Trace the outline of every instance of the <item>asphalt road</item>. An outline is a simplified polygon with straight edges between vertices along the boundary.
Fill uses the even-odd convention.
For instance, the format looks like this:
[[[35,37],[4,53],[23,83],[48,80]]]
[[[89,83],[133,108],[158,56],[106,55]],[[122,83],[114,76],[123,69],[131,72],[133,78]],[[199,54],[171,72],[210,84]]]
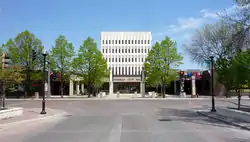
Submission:
[[[93,100],[63,101],[47,101],[47,107],[52,108],[65,110],[71,114],[60,118],[55,118],[42,122],[37,122],[30,124],[24,124],[17,126],[13,126],[12,131],[0,131],[0,139],[6,142],[61,142],[237,142],[250,142],[250,132],[236,128],[196,114],[195,109],[207,108],[211,105],[211,100],[153,100],[149,101],[121,100]],[[8,104],[13,106],[28,107],[41,107],[41,101],[8,101]],[[235,105],[231,102],[225,101],[217,101],[217,106],[224,106]],[[248,100],[244,100],[242,104],[249,105]]]

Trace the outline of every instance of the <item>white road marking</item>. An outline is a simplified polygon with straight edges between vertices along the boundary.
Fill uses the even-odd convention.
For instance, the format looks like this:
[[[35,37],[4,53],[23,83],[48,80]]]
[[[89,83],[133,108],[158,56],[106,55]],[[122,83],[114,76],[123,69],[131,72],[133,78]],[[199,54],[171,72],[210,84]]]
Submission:
[[[120,142],[120,140],[122,132],[122,116],[118,116],[118,117],[114,126],[110,133],[109,142]]]

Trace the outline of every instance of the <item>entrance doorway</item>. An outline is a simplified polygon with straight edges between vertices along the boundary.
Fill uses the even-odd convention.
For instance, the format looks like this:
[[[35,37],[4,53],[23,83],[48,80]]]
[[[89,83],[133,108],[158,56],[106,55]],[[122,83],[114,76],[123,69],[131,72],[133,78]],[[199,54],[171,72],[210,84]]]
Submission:
[[[114,92],[118,92],[119,91],[121,93],[130,93],[139,92],[140,90],[140,82],[114,82]]]

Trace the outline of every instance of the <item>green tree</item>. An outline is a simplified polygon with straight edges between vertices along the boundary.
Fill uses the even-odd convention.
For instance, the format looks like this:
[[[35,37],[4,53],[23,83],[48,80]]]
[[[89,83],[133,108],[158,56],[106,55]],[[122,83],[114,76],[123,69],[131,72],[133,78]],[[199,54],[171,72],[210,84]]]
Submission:
[[[165,91],[166,84],[168,84],[175,79],[176,79],[178,73],[176,69],[178,68],[180,64],[182,64],[183,57],[177,52],[177,46],[176,42],[171,39],[170,37],[167,37],[159,43],[158,42],[153,46],[146,59],[145,66],[145,72],[147,77],[147,81],[150,85],[155,87],[156,85],[160,84],[162,89],[162,96],[165,97]]]
[[[83,45],[81,45],[78,53],[78,57],[74,59],[73,64],[74,73],[80,77],[82,77],[84,81],[88,88],[88,98],[93,93],[93,89],[95,89],[101,87],[104,82],[107,77],[108,79],[109,73],[106,61],[103,57],[100,51],[98,50],[96,42],[92,38],[88,37],[85,41],[84,39]]]
[[[238,53],[236,57],[232,59],[232,65],[231,69],[232,75],[231,73],[231,78],[233,82],[233,86],[232,87],[236,92],[238,96],[238,109],[240,109],[241,94],[241,90],[245,87],[245,85],[249,83],[250,78],[249,72],[250,74],[250,50],[243,52]]]
[[[64,82],[67,78],[68,81],[70,75],[69,75],[71,71],[72,65],[73,57],[75,53],[74,52],[74,47],[72,43],[68,42],[65,36],[60,35],[56,40],[55,47],[52,48],[52,55],[50,56],[51,60],[51,66],[52,70],[57,71],[59,71],[61,75],[60,81],[61,83],[60,87],[61,97],[63,97],[64,83]]]
[[[32,88],[31,85],[31,80],[37,79],[37,77],[43,78],[41,77],[43,76],[33,75],[31,74],[36,74],[34,70],[40,70],[42,66],[41,57],[43,48],[42,43],[39,39],[35,37],[35,35],[28,31],[24,31],[17,35],[13,41],[13,39],[9,39],[7,43],[3,45],[4,47],[7,51],[7,53],[11,60],[12,64],[14,64],[22,68],[23,72],[26,76],[25,87],[26,93],[27,95],[31,95]],[[33,53],[36,53],[36,57],[35,55],[33,59]],[[30,77],[32,76],[36,77],[34,78]]]

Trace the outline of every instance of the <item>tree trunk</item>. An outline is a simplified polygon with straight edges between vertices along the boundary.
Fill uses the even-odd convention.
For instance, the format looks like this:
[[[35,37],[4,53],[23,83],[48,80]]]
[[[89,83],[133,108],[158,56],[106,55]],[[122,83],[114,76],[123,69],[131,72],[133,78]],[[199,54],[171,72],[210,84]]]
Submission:
[[[88,98],[92,97],[91,96],[91,85],[89,83],[88,88]]]
[[[241,104],[241,91],[239,90],[237,91],[238,97],[238,110],[240,110]]]
[[[165,98],[165,94],[166,88],[165,83],[163,83],[163,96],[161,97]]]
[[[25,97],[30,96],[31,92],[31,81],[30,76],[31,72],[30,74],[30,69],[27,70],[27,75],[26,82],[27,80],[26,84],[26,88],[25,86],[26,90],[25,88],[26,92],[24,98],[27,98]]]
[[[64,92],[62,91],[64,91],[63,87],[64,89],[63,80],[64,75],[63,77],[63,75],[64,73],[62,69],[61,74],[61,81],[60,79],[61,84],[60,85],[61,89],[60,90],[61,94],[61,98],[63,98]]]

